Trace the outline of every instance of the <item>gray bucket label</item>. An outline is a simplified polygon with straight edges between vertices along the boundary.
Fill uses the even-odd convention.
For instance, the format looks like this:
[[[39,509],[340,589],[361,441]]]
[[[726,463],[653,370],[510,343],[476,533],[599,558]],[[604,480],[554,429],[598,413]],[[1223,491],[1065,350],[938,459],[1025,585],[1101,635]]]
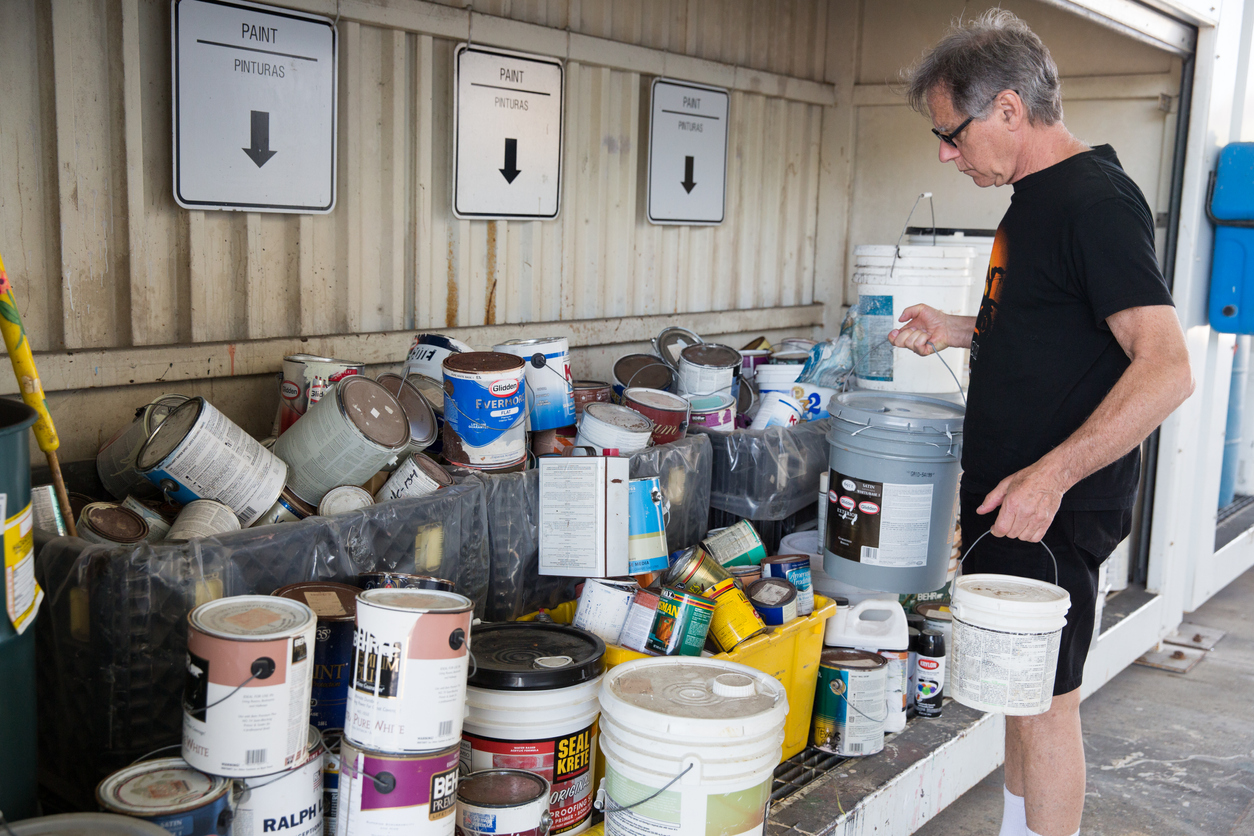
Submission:
[[[826,543],[828,550],[843,558],[868,565],[890,568],[913,568],[926,566],[931,522],[933,488],[932,484],[896,484],[856,479],[833,470],[830,474],[828,500]]]

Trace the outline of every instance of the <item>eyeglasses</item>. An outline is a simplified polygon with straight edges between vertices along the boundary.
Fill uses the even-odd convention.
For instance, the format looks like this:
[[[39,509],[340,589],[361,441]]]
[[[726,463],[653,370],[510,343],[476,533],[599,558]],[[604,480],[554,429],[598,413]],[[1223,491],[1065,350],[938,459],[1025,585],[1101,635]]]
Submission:
[[[963,121],[954,131],[947,134],[940,131],[935,128],[931,129],[933,134],[938,138],[952,147],[957,148],[956,139],[959,134],[976,118],[972,116]]]

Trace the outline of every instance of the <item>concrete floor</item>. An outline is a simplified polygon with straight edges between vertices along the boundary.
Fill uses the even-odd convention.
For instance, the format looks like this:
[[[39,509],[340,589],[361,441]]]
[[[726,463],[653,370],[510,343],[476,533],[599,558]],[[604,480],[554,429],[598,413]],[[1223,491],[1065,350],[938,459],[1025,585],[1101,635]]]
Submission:
[[[1254,836],[1254,573],[1252,569],[1185,619],[1190,622],[1227,631],[1226,635],[1188,675],[1178,675],[1137,665],[1130,666],[1081,705],[1089,779],[1081,834],[1092,836]],[[1003,777],[1000,768],[918,831],[916,836],[996,836],[1000,827]]]

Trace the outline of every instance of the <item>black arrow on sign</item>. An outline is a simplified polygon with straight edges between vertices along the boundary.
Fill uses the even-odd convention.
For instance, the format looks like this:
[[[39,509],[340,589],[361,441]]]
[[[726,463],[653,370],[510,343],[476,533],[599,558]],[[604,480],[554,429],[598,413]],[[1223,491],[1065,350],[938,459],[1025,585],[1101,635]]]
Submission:
[[[517,140],[512,138],[505,138],[504,166],[500,171],[508,183],[512,183],[521,171],[516,167],[517,154]]]
[[[685,178],[681,183],[689,195],[697,183],[693,180],[694,156],[685,156]]]
[[[242,149],[253,161],[259,169],[277,152],[269,149],[269,112],[255,111],[251,112],[251,147]]]

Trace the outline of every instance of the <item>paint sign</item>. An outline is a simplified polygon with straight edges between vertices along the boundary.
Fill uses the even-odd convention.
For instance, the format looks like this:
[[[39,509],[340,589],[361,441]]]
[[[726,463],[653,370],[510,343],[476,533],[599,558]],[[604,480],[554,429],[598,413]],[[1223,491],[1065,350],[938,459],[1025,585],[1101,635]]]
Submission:
[[[680,81],[657,78],[652,82],[648,185],[648,220],[655,224],[717,225],[723,222],[725,211],[726,169],[729,107],[730,98],[727,90]]]

